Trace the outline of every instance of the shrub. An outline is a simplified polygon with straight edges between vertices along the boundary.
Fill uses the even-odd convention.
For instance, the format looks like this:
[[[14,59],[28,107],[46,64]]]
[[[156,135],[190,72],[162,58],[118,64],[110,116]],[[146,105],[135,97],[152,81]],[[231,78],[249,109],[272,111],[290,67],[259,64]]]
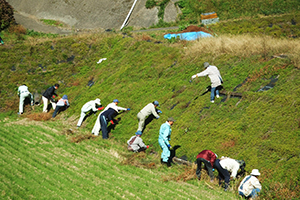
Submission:
[[[0,0],[0,31],[1,31],[7,28],[12,24],[16,21],[15,20],[13,14],[13,9],[11,5],[4,0]]]
[[[156,1],[154,0],[147,0],[146,3],[145,7],[148,9],[150,9],[156,6]]]

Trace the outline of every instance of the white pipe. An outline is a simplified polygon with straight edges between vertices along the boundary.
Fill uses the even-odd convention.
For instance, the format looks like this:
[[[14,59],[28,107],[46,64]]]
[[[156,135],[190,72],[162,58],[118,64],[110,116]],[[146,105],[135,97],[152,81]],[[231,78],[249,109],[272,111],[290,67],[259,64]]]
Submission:
[[[134,8],[137,1],[138,0],[135,0],[127,16],[120,29],[121,30],[122,30],[126,23],[128,19],[132,12],[132,11]]]

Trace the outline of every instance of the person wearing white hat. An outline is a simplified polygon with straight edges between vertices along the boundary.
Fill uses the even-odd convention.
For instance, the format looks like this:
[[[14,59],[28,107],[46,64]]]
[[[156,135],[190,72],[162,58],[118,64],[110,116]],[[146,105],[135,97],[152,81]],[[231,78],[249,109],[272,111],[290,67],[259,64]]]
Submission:
[[[100,115],[106,111],[110,108],[114,109],[118,114],[120,110],[126,111],[130,111],[130,108],[125,108],[118,106],[119,101],[118,99],[114,99],[113,102],[108,104],[105,108],[98,116],[94,126],[92,130],[92,134],[96,135],[97,136],[98,136],[101,129],[100,119]]]
[[[261,191],[262,187],[257,177],[260,176],[260,173],[258,169],[253,169],[250,175],[246,176],[241,182],[239,186],[239,195],[243,196],[242,197],[255,199],[257,197],[259,192]]]
[[[31,106],[35,105],[33,103],[33,96],[28,90],[28,86],[27,88],[26,84],[22,84],[24,85],[19,86],[18,91],[18,95],[20,98],[19,106],[19,110],[18,114],[23,114],[24,104],[24,102],[26,98],[30,98],[31,104]]]
[[[142,132],[144,128],[146,118],[150,115],[152,114],[157,120],[160,116],[157,114],[162,112],[160,110],[156,110],[156,106],[157,108],[159,105],[158,101],[154,101],[154,102],[147,104],[137,115],[138,121],[139,119],[138,127],[137,131],[141,131]]]
[[[200,77],[207,76],[210,78],[211,82],[211,103],[214,103],[215,95],[216,92],[216,97],[219,98],[219,93],[218,86],[222,86],[221,85],[223,82],[222,78],[220,74],[220,72],[216,66],[211,65],[210,66],[208,62],[205,62],[204,65],[205,70],[192,76],[191,78],[193,79],[197,77]]]
[[[101,101],[98,97],[97,99],[89,101],[90,102],[85,103],[81,109],[81,115],[79,120],[77,124],[77,128],[78,128],[82,125],[82,121],[83,122],[85,118],[87,113],[91,111],[91,112],[95,113],[99,110],[101,110],[105,108],[103,107],[99,107],[97,106],[101,106]]]

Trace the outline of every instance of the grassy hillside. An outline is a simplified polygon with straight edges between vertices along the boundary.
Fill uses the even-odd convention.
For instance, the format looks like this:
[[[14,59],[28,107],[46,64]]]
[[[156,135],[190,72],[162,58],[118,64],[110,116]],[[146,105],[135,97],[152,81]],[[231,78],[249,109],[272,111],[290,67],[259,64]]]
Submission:
[[[61,85],[58,91],[58,95],[68,94],[71,106],[63,115],[59,115],[54,121],[46,121],[38,124],[37,128],[33,125],[23,131],[7,126],[1,126],[4,133],[3,137],[8,137],[11,144],[16,143],[29,149],[30,145],[20,141],[4,130],[17,131],[22,135],[42,133],[51,134],[41,124],[45,123],[54,129],[65,121],[62,126],[75,128],[83,103],[99,97],[104,106],[117,97],[120,101],[120,106],[132,108],[131,110],[120,114],[121,121],[113,127],[111,140],[105,142],[100,139],[80,143],[80,160],[89,155],[87,148],[91,145],[94,150],[100,145],[116,146],[116,150],[110,148],[102,152],[124,150],[125,143],[137,130],[137,113],[148,103],[158,99],[163,113],[160,119],[154,120],[147,126],[143,135],[144,142],[152,147],[148,151],[158,152],[158,157],[148,158],[159,162],[160,149],[157,140],[159,127],[170,115],[177,120],[172,129],[171,146],[180,145],[176,153],[178,157],[185,155],[192,163],[202,149],[210,149],[220,156],[227,156],[237,159],[243,159],[247,162],[246,169],[249,173],[253,168],[257,168],[262,172],[261,181],[263,186],[262,199],[297,199],[300,191],[299,184],[300,177],[299,160],[300,155],[299,142],[299,75],[299,39],[291,37],[277,37],[269,31],[251,36],[239,33],[235,36],[222,33],[222,26],[210,26],[219,37],[192,42],[178,41],[166,41],[162,39],[164,32],[123,35],[118,33],[79,35],[64,37],[29,37],[25,35],[4,33],[6,45],[1,47],[0,61],[1,73],[1,108],[6,111],[13,110],[16,116],[18,107],[17,84],[26,83],[32,93],[40,94],[48,87],[57,82]],[[201,95],[210,83],[208,78],[199,78],[190,83],[190,76],[203,70],[205,60],[219,67],[224,81],[223,97],[214,104],[209,103],[209,94]],[[92,115],[85,122],[77,134],[89,135],[97,116]],[[75,151],[75,144],[69,144],[62,136],[59,143],[58,154]],[[33,110],[28,107],[21,119],[42,113],[42,104]],[[40,157],[45,157],[45,162],[37,165],[37,169],[47,167],[47,163],[54,162],[46,159],[47,155],[56,159],[54,152]],[[77,195],[87,195],[91,193],[78,182],[76,187],[83,192]],[[275,82],[272,89],[265,91],[258,91],[271,82]],[[106,196],[115,195],[116,199],[123,197],[108,189]],[[45,195],[59,193],[53,186]],[[89,175],[84,175],[86,171],[81,168],[82,180],[89,179]],[[75,163],[81,161],[70,158],[68,162],[79,168]],[[232,189],[234,193],[240,180],[232,183]],[[66,173],[63,165],[57,165],[60,173]],[[230,98],[233,93],[239,93],[243,98]],[[108,161],[118,163],[119,159],[102,158]],[[76,171],[69,174],[68,180],[72,181]],[[37,146],[31,135],[27,140]],[[100,64],[95,63],[101,58],[108,58]],[[299,18],[295,17],[296,26],[300,24]],[[61,189],[68,183],[61,180],[63,186],[59,185]],[[5,177],[9,176],[10,168],[5,168],[7,171]],[[30,160],[28,153],[23,158]],[[91,169],[87,169],[87,174],[92,174]],[[133,168],[127,166],[129,174]],[[118,168],[124,169],[118,164],[114,164]],[[100,178],[92,184],[100,183]],[[59,137],[57,132],[52,137]],[[190,184],[197,184],[194,179]],[[52,150],[56,149],[47,143]],[[93,81],[92,87],[87,85]],[[4,144],[6,139],[1,139]],[[58,157],[56,162],[60,162]]]
[[[23,119],[16,120],[13,116],[1,115],[0,142],[1,150],[0,163],[1,167],[0,180],[0,185],[1,199],[175,199],[238,199],[232,194],[221,191],[209,189],[204,183],[192,184],[181,182],[169,181],[168,178],[174,170],[161,167],[151,169],[129,165],[124,162],[130,154],[123,153],[124,148],[112,141],[104,141],[99,138],[87,140],[80,143],[71,143],[69,139],[76,136],[76,132],[69,131],[70,125],[53,122],[40,122]],[[155,167],[155,162],[151,164]]]

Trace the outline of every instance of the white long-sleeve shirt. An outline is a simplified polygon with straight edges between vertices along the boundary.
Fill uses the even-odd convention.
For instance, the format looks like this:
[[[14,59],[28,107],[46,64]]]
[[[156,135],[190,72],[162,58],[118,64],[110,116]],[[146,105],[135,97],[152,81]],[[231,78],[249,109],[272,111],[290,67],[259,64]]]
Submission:
[[[23,85],[19,87],[18,90],[18,94],[21,94],[23,92],[29,92],[28,89],[29,88],[25,85]]]
[[[96,108],[96,103],[97,105],[96,100],[92,100],[84,104],[81,110],[83,112],[87,112],[91,110],[94,112],[95,112],[99,109]]]
[[[144,143],[142,139],[143,138],[141,138],[138,136],[132,136],[127,142],[128,146],[129,146],[135,151],[137,151],[141,148],[147,148],[147,147]],[[130,146],[130,141],[135,137],[136,137],[132,144]]]
[[[223,168],[229,171],[230,173],[231,171],[231,178],[232,176],[235,180],[238,171],[239,169],[239,164],[235,159],[229,158],[225,157],[227,158],[225,158],[221,160],[220,159],[220,164],[222,167]]]
[[[140,112],[140,113],[146,117],[150,115],[151,114],[152,114],[157,118],[159,118],[159,116],[156,111],[155,107],[153,103],[150,103],[146,105]]]
[[[212,65],[209,65],[205,70],[192,76],[192,78],[195,78],[196,76],[200,77],[204,76],[208,76],[210,78],[211,82],[211,87],[216,87],[222,84],[221,83],[222,78],[219,71],[217,67]]]
[[[260,191],[262,188],[262,187],[258,179],[254,176],[248,175],[250,176],[246,176],[241,182],[239,186],[239,192],[241,192],[247,197],[249,196],[253,189],[258,188]],[[250,177],[247,181],[245,180],[249,177]]]
[[[124,111],[128,109],[126,108],[121,107],[117,106],[114,102],[110,103],[109,103],[101,113],[102,113],[110,108],[114,109],[116,112],[120,112],[118,111],[122,110]]]

